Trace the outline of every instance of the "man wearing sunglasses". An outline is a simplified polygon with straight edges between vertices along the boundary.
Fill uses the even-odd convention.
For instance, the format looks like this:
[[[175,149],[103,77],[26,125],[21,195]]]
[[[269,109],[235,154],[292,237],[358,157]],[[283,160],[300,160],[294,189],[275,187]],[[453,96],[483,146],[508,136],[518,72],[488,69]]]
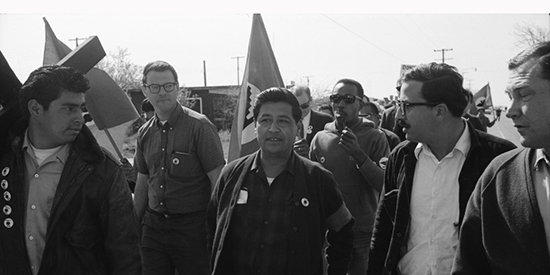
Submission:
[[[341,79],[336,83],[330,96],[335,116],[334,121],[326,125],[324,130],[316,134],[311,143],[310,159],[320,163],[333,174],[346,204],[356,221],[354,229],[354,246],[348,274],[365,274],[368,263],[368,255],[379,194],[382,189],[384,170],[389,152],[389,146],[384,134],[374,127],[374,122],[359,118],[359,111],[362,107],[364,92],[360,83],[351,79]]]
[[[290,90],[298,100],[302,114],[297,135],[297,142],[295,143],[294,150],[297,154],[307,158],[309,154],[310,145],[312,140],[316,133],[324,129],[325,125],[333,120],[330,115],[312,110],[311,105],[312,99],[309,87],[305,86],[293,86]]]
[[[135,157],[135,166],[138,173],[135,191],[135,204],[138,218],[142,225],[141,251],[142,251],[144,274],[174,274],[175,270],[180,274],[209,274],[209,256],[207,250],[205,216],[212,189],[225,163],[222,146],[215,126],[203,115],[180,105],[177,99],[179,91],[177,73],[171,65],[163,61],[153,61],[144,67],[142,90],[155,109],[155,115],[139,129]]]
[[[461,116],[467,105],[467,92],[463,87],[463,78],[454,67],[443,63],[430,63],[417,66],[407,72],[403,76],[397,108],[396,120],[403,129],[407,140],[399,144],[390,155],[385,173],[384,186],[385,193],[379,205],[371,248],[368,274],[450,274],[458,242],[458,234],[468,200],[480,176],[493,157],[516,147],[511,142],[477,130]]]

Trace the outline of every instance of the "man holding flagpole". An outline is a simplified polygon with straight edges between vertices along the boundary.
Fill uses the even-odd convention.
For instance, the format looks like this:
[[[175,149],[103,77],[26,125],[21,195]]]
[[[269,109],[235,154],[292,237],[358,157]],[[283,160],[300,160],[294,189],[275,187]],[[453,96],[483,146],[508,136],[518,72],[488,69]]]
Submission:
[[[135,157],[135,166],[138,172],[135,193],[135,205],[139,220],[142,224],[142,248],[144,274],[174,274],[175,270],[180,274],[209,274],[209,266],[206,242],[205,213],[212,189],[225,162],[221,142],[216,128],[206,116],[180,105],[177,98],[180,91],[177,73],[173,66],[163,61],[153,61],[146,65],[143,72],[143,82],[142,91],[155,109],[155,116],[149,120],[139,129]]]
[[[100,147],[90,131],[84,124],[82,112],[85,102],[85,94],[90,88],[89,82],[79,70],[55,65],[41,67],[32,72],[18,94],[23,117],[17,121],[9,131],[9,138],[0,155],[0,186],[3,192],[3,210],[0,231],[0,274],[141,274],[141,260],[139,252],[138,225],[130,193],[122,170],[117,160],[106,150]]]

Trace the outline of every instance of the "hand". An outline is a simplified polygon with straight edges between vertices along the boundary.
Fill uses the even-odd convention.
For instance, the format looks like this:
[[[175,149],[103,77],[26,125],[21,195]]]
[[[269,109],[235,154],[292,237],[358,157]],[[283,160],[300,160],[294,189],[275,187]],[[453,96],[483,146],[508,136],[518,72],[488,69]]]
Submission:
[[[358,164],[361,164],[364,160],[366,155],[365,154],[359,146],[357,137],[353,132],[352,130],[347,127],[342,131],[342,133],[340,137],[339,144],[344,150],[347,154],[353,157]]]
[[[306,158],[309,158],[309,151],[310,149],[306,139],[300,139],[294,143],[294,151],[299,155]]]
[[[135,170],[131,164],[129,163],[128,159],[125,158],[120,160],[121,161],[123,170],[127,180],[135,182],[137,177],[137,174]]]

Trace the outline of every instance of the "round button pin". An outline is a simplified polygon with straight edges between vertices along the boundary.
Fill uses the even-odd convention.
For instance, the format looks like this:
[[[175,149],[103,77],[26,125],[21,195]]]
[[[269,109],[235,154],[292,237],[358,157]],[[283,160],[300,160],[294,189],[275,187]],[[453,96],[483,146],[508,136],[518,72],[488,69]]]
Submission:
[[[12,213],[12,209],[9,205],[5,205],[3,208],[3,213],[6,215],[10,215]]]
[[[9,174],[10,170],[10,168],[8,167],[4,167],[2,171],[2,176],[7,176]]]
[[[308,207],[309,206],[309,202],[307,198],[303,198],[302,197],[301,202],[304,207]]]
[[[320,163],[324,163],[325,162],[325,158],[323,157],[320,158]]]
[[[0,187],[4,190],[6,190],[8,187],[8,181],[4,179],[3,179],[0,184]]]
[[[174,158],[172,162],[173,162],[174,165],[178,165],[180,161],[179,160],[178,158]]]
[[[14,221],[10,218],[8,218],[4,220],[4,226],[9,229],[10,228],[12,228],[14,224]]]
[[[5,200],[8,201],[12,200],[11,199],[11,193],[7,191],[5,191],[3,195]]]

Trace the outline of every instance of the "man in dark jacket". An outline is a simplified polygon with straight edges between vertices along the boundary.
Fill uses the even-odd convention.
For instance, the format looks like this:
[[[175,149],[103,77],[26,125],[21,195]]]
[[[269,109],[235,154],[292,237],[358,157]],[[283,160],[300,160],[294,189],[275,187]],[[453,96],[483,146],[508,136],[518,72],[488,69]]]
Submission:
[[[458,242],[458,230],[463,218],[467,202],[478,179],[484,169],[494,157],[515,147],[511,142],[476,130],[461,117],[467,104],[466,91],[462,88],[463,79],[455,67],[442,63],[431,63],[418,66],[407,72],[403,78],[396,119],[406,135],[407,141],[401,143],[391,152],[385,174],[384,184],[385,194],[379,205],[371,247],[368,274],[450,274]]]
[[[88,128],[84,124],[82,109],[85,103],[85,93],[89,88],[89,81],[76,69],[57,66],[44,66],[32,72],[20,91],[19,96],[23,116],[10,130],[8,141],[0,155],[0,176],[3,199],[2,225],[0,231],[0,274],[141,274],[141,262],[138,243],[138,226],[130,192],[120,165],[108,152],[100,147]]]
[[[346,206],[331,173],[318,164],[299,156],[292,151],[301,114],[297,99],[285,88],[271,88],[260,93],[256,99],[253,110],[257,137],[260,147],[257,152],[229,163],[223,170],[214,190],[207,212],[207,224],[213,274],[323,274],[323,245],[327,231],[328,274],[346,274],[351,256],[354,220]]]
[[[295,152],[300,155],[307,158],[309,154],[309,150],[311,145],[311,142],[316,133],[323,130],[326,124],[333,121],[333,117],[322,112],[317,112],[311,109],[312,98],[310,89],[306,86],[293,86],[290,90],[297,98],[302,113],[301,118],[298,124],[298,128],[297,141],[294,147]]]
[[[510,73],[506,92],[512,101],[505,116],[511,119],[521,137],[521,145],[525,147],[500,155],[491,162],[481,177],[467,205],[460,233],[460,238],[452,274],[497,274],[501,275],[512,274],[549,274],[550,268],[550,119],[550,40],[532,46],[511,59],[508,66]]]

